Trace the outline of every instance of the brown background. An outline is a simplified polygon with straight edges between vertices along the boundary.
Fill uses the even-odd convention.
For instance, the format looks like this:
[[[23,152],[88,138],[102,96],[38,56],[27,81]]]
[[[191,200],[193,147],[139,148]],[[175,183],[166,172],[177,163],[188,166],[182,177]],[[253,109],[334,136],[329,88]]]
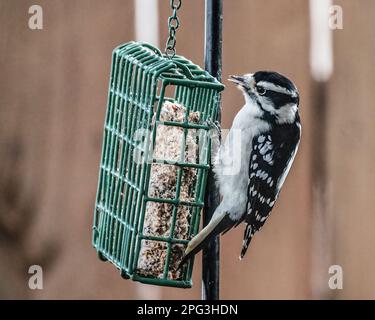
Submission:
[[[32,32],[28,27],[28,9],[35,1],[20,0],[0,1],[0,298],[80,298],[129,299],[158,298],[187,299],[200,297],[200,258],[196,265],[194,275],[195,287],[189,290],[152,287],[122,280],[115,268],[98,260],[91,246],[91,227],[106,101],[111,52],[116,45],[134,39],[133,0],[38,0],[44,11],[44,30]],[[296,82],[300,90],[303,137],[297,158],[272,216],[261,233],[255,238],[245,260],[240,262],[238,258],[243,231],[239,228],[223,237],[221,257],[221,298],[232,299],[375,298],[374,211],[373,206],[375,173],[374,102],[375,2],[371,0],[335,0],[344,9],[344,29],[334,31],[334,74],[326,87],[318,86],[311,78],[309,68],[309,9],[307,0],[224,0],[223,78],[227,88],[223,95],[223,127],[228,129],[234,116],[243,103],[240,93],[225,80],[229,74],[240,74],[262,69],[274,69],[286,74]],[[184,1],[180,14],[182,25],[178,32],[177,51],[203,65],[204,0]],[[328,287],[328,267],[334,264],[341,265],[344,271],[344,290],[331,291]],[[42,265],[44,272],[44,289],[33,291],[28,288],[28,267],[34,264]],[[166,20],[170,12],[167,0],[159,0],[161,41],[166,39]]]

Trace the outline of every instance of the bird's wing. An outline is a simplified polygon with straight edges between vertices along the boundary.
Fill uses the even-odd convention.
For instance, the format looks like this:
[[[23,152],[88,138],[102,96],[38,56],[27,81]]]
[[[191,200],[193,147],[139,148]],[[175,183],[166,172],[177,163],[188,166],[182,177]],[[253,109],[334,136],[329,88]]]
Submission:
[[[286,176],[294,159],[295,154],[297,150],[300,136],[300,127],[292,126],[286,130],[278,130],[273,129],[272,132],[261,134],[253,138],[252,147],[252,151],[250,156],[248,194],[248,198],[244,220],[245,219],[247,223],[244,233],[244,239],[240,257],[241,260],[246,253],[251,240],[254,234],[261,229],[268,217],[274,205]]]
[[[254,137],[252,144],[252,151],[250,156],[248,194],[247,210],[245,220],[254,227],[252,231],[254,233],[260,229],[268,217],[274,205],[280,191],[282,185],[293,161],[299,141],[299,128],[291,127],[289,132],[286,130],[272,130],[272,132],[261,134]]]
[[[253,226],[252,232],[259,230],[265,221],[271,211],[278,194],[277,182],[278,178],[277,166],[276,165],[277,151],[272,143],[272,139],[270,135],[259,135],[254,138],[252,151],[250,157],[248,193],[248,199],[246,209],[246,221]]]

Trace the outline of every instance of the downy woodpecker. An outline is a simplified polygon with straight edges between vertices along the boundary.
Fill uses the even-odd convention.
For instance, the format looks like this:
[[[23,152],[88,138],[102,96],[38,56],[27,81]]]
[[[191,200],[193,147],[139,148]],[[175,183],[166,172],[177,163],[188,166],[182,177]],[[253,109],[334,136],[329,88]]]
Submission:
[[[199,232],[188,244],[183,262],[189,259],[203,248],[214,237],[229,230],[242,222],[246,223],[240,259],[244,257],[250,242],[255,233],[260,230],[269,216],[296,155],[301,135],[301,127],[298,109],[299,103],[299,94],[295,85],[284,76],[276,72],[260,71],[253,74],[246,74],[242,76],[231,76],[229,80],[235,83],[242,92],[245,98],[245,104],[235,117],[233,123],[226,140],[217,153],[213,168],[218,184],[222,200],[220,204],[215,211],[208,225]]]

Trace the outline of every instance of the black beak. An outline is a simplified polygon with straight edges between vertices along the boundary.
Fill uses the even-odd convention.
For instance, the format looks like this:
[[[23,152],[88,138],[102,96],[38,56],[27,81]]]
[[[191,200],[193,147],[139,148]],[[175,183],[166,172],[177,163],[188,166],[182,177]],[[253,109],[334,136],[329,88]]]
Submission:
[[[231,75],[229,79],[228,80],[234,83],[243,87],[244,87],[248,86],[246,85],[246,81],[245,77],[241,76]]]

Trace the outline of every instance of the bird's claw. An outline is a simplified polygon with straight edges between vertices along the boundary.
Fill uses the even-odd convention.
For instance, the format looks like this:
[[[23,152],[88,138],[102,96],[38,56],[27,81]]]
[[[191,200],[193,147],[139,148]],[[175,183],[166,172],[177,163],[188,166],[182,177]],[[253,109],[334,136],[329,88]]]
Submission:
[[[213,121],[209,119],[207,120],[206,121],[206,125],[208,126],[215,131],[216,135],[221,139],[221,126],[220,122],[216,120],[214,121]]]

